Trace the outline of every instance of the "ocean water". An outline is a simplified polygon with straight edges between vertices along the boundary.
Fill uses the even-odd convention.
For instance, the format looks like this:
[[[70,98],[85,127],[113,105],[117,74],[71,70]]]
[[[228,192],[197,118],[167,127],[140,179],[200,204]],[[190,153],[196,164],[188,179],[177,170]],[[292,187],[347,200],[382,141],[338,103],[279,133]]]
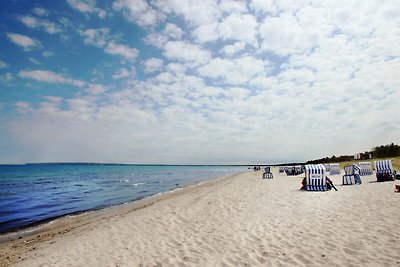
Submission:
[[[235,173],[247,171],[247,167],[243,166],[187,166],[143,165],[111,165],[89,164],[29,164],[25,165],[0,165],[0,234],[63,216],[90,210],[94,210],[133,201],[188,185]]]

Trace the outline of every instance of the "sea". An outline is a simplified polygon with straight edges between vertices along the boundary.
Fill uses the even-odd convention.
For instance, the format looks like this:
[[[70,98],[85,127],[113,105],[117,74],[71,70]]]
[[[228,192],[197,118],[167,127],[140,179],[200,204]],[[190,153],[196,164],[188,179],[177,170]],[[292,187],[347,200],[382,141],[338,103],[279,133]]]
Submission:
[[[21,229],[68,215],[105,208],[112,206],[135,201],[151,196],[219,177],[248,171],[248,166],[202,166],[140,165],[118,164],[72,164],[52,163],[48,164],[0,165],[0,233],[5,233]]]

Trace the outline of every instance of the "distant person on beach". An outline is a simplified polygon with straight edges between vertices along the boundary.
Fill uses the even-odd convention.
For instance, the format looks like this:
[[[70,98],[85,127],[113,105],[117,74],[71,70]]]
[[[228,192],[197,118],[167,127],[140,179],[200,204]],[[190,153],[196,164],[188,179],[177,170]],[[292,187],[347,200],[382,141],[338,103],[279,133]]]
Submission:
[[[327,190],[331,190],[332,186],[333,183],[331,179],[326,176],[326,182]]]
[[[300,190],[306,190],[307,180],[306,182],[306,178],[305,176],[302,180],[301,184],[303,185],[301,187]]]

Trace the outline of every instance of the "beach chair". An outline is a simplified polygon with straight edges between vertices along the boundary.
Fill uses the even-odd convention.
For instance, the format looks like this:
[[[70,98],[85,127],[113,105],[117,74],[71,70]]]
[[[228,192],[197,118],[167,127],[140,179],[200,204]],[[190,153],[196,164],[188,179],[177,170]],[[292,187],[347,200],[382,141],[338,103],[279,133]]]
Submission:
[[[309,191],[325,191],[327,190],[326,179],[326,170],[324,165],[323,164],[319,164],[313,165],[309,164],[311,165],[305,165],[306,175],[306,190]]]
[[[359,162],[360,171],[360,175],[362,176],[371,175],[373,174],[371,166],[371,163],[369,162]]]
[[[270,166],[267,166],[264,168],[263,179],[272,179],[273,177],[273,175],[270,170]]]
[[[302,172],[302,167],[301,165],[297,165],[295,166],[290,166],[286,168],[288,169],[285,169],[285,171],[288,176],[297,175],[301,174],[303,171]]]
[[[333,175],[340,174],[339,164],[337,163],[333,164],[330,164],[330,172],[329,170],[330,175]]]
[[[374,162],[376,173],[377,181],[379,182],[386,181],[390,181],[394,180],[394,169],[393,169],[391,160],[380,160]]]
[[[286,165],[285,170],[286,175],[294,175],[291,173],[294,173],[294,167],[291,166],[287,166]]]
[[[284,166],[280,166],[279,169],[279,173],[283,173],[285,171],[285,167]]]
[[[298,175],[304,172],[303,169],[304,168],[300,165],[296,165],[298,166],[295,166],[295,175]]]
[[[330,164],[324,164],[326,171],[327,172],[331,171],[330,170]]]
[[[344,167],[345,175],[343,175],[342,182],[343,185],[349,185],[356,184],[356,183],[360,184],[362,183],[359,172],[360,172],[360,167],[354,164],[350,165],[348,165]]]

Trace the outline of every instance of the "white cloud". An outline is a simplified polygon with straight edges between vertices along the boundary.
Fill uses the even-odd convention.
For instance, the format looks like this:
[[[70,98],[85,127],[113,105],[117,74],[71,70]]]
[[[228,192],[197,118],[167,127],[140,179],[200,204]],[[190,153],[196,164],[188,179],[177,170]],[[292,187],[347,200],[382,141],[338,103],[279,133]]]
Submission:
[[[161,69],[163,65],[163,60],[158,58],[152,58],[144,61],[142,61],[142,64],[144,68],[145,73],[150,73],[155,72],[161,70]]]
[[[221,16],[217,1],[215,0],[205,0],[201,1],[193,0],[182,1],[178,0],[167,0],[163,1],[158,1],[155,3],[159,9],[168,14],[176,14],[183,17],[189,24],[191,26],[197,26],[205,24],[209,24],[214,22],[218,20]]]
[[[278,85],[278,81],[277,77],[273,76],[260,75],[256,75],[255,77],[250,80],[249,85],[253,88],[261,89],[265,91],[272,90],[279,91],[276,89],[280,87]]]
[[[94,12],[96,4],[96,1],[94,0],[67,0],[67,3],[72,7],[76,9],[81,12],[87,12],[89,13]]]
[[[93,45],[97,47],[104,47],[108,41],[109,37],[110,29],[108,28],[101,28],[99,29],[87,29],[83,31],[80,31],[80,33],[84,38],[84,43],[86,44]]]
[[[167,23],[164,30],[164,33],[168,36],[173,39],[181,39],[183,33],[182,29],[177,26],[177,25],[169,23]]]
[[[162,34],[156,33],[150,33],[143,39],[146,44],[152,45],[156,47],[161,49],[168,41],[168,37]]]
[[[231,13],[247,13],[248,10],[247,9],[246,2],[242,1],[234,0],[223,0],[219,2],[219,7],[222,12],[230,14]]]
[[[144,0],[116,0],[113,4],[113,9],[116,11],[122,11],[123,15],[128,21],[136,23],[141,26],[155,26],[158,21],[163,19],[162,14],[157,12],[152,6],[150,6],[148,2]]]
[[[40,46],[40,42],[27,36],[15,33],[6,33],[7,37],[15,44],[23,48],[25,52],[26,51],[29,51],[35,48],[41,47]]]
[[[32,71],[20,71],[18,75],[19,77],[32,79],[41,82],[49,83],[62,84],[67,84],[72,85],[78,87],[82,87],[86,84],[83,81],[74,79],[66,78],[62,75],[55,73],[51,71],[39,70],[36,70]]]
[[[22,23],[31,28],[35,28],[38,27],[39,22],[38,21],[35,17],[31,16],[19,16],[18,18]]]
[[[224,47],[223,47],[222,51],[225,55],[230,56],[234,55],[239,52],[243,50],[245,48],[246,44],[243,42],[237,42],[232,45],[227,45]]]
[[[47,33],[52,34],[61,33],[62,31],[61,27],[59,25],[48,20],[32,17],[34,16],[27,15],[23,15],[25,16],[19,16],[17,17],[20,22],[21,22],[26,26],[33,29],[37,29],[37,28],[45,30]]]
[[[58,104],[62,102],[62,98],[61,97],[51,96],[44,96],[45,99],[49,102],[53,103]]]
[[[32,13],[38,16],[47,16],[49,15],[49,11],[46,9],[42,7],[36,7],[32,9]]]
[[[166,68],[168,71],[168,72],[176,74],[184,74],[186,72],[187,68],[184,64],[176,63],[169,63],[166,67]]]
[[[107,53],[130,59],[129,64],[113,65],[106,62],[95,66],[91,83],[71,79],[62,74],[41,70],[20,72],[17,78],[9,71],[9,81],[21,77],[49,83],[71,85],[80,83],[82,88],[75,96],[64,99],[44,98],[42,103],[20,102],[15,109],[22,113],[4,127],[15,139],[16,143],[35,154],[28,160],[93,161],[150,163],[231,163],[301,161],[334,154],[354,153],[385,142],[399,142],[400,120],[397,115],[400,111],[394,100],[400,98],[400,81],[397,77],[400,70],[400,20],[398,15],[400,7],[396,1],[378,2],[322,1],[318,3],[306,0],[292,1],[253,0],[248,2],[223,0],[189,1],[170,0],[136,1],[114,1],[114,16],[124,15],[126,19],[143,27],[137,34],[145,37],[136,44],[126,31],[126,25],[106,25],[110,28],[88,29],[78,26],[84,43],[103,49]],[[109,78],[126,79],[113,82],[119,85],[110,90],[98,81]],[[97,7],[94,1],[85,1],[88,9]],[[65,20],[63,24],[69,28],[76,23]],[[88,25],[97,25],[86,16]],[[141,41],[154,47],[146,49]],[[142,70],[135,76],[135,67]],[[357,135],[357,142],[348,137]],[[57,47],[50,50],[59,55]],[[10,64],[14,61],[2,58]]]
[[[250,4],[250,7],[257,13],[266,13],[275,16],[281,12],[282,12],[283,9],[281,1],[269,0],[252,0]]]
[[[0,61],[0,69],[7,68],[10,66],[5,62],[1,60]]]
[[[192,34],[195,38],[197,42],[201,43],[205,43],[214,41],[218,39],[219,37],[218,31],[217,28],[217,23],[210,23],[212,24],[207,24],[201,25],[196,28],[192,31]]]
[[[50,51],[45,51],[41,54],[45,57],[48,58],[53,56],[54,54],[54,52]]]
[[[40,65],[42,63],[40,62],[34,58],[30,57],[28,57],[28,60],[33,63],[37,65]]]
[[[112,55],[117,55],[121,56],[125,59],[132,61],[134,61],[138,55],[139,51],[135,48],[132,48],[126,45],[116,43],[112,41],[108,43],[105,49],[105,52]]]
[[[311,28],[307,32],[307,28],[304,28],[299,25],[297,18],[291,15],[285,14],[279,17],[269,17],[264,20],[260,27],[260,35],[262,39],[262,47],[265,51],[269,51],[278,55],[284,56],[289,54],[300,53],[308,53],[314,46],[318,45],[318,36],[314,35]]]
[[[165,44],[164,49],[164,53],[163,51],[164,56],[171,60],[175,60],[190,63],[190,65],[195,66],[206,63],[211,59],[211,55],[209,51],[203,49],[199,46],[192,44],[180,41],[170,41]]]
[[[129,47],[128,45],[120,44],[113,40],[109,28],[100,28],[98,29],[88,29],[79,31],[84,38],[84,43],[86,44],[95,46],[100,48],[104,48],[104,52],[108,54],[121,56],[125,59],[130,61],[134,61],[137,57],[139,52],[136,48]]]
[[[135,69],[128,70],[127,68],[121,68],[117,70],[112,76],[113,79],[118,79],[131,78],[131,79],[135,78],[136,74],[136,73]]]
[[[252,57],[247,56],[245,57],[229,60],[228,59],[216,58],[212,60],[207,64],[198,68],[199,74],[205,77],[216,78],[214,79],[220,78],[224,82],[230,84],[241,84],[249,82],[252,78],[260,74],[267,75],[268,67],[267,69],[269,63]]]
[[[19,108],[24,109],[30,108],[28,107],[30,106],[29,103],[21,101],[17,101],[19,102],[16,102],[16,106]]]
[[[295,83],[298,84],[310,83],[315,81],[314,72],[308,68],[304,68],[294,69],[291,68],[286,70],[279,75],[279,78],[284,80],[286,81],[290,81]]]
[[[73,8],[83,13],[97,13],[100,18],[104,19],[106,16],[106,11],[103,10],[97,7],[96,6],[96,0],[67,0],[67,3]]]
[[[106,87],[104,85],[100,84],[89,84],[87,90],[91,95],[96,95],[104,93],[106,91]]]
[[[12,73],[8,72],[7,73],[1,74],[0,77],[0,82],[6,85],[7,85],[12,81],[14,80],[14,77]]]
[[[258,42],[256,37],[258,25],[256,19],[253,15],[247,14],[241,15],[243,14],[231,14],[222,21],[218,26],[218,30],[221,37],[226,40],[236,40],[245,42],[254,47],[258,47]]]

